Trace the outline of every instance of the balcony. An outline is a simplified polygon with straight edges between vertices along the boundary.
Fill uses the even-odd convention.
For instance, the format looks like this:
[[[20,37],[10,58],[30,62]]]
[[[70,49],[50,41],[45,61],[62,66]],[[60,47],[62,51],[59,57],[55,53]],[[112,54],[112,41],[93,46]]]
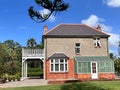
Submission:
[[[31,58],[35,58],[36,57],[40,58],[44,58],[44,49],[28,49],[22,48],[22,57]]]

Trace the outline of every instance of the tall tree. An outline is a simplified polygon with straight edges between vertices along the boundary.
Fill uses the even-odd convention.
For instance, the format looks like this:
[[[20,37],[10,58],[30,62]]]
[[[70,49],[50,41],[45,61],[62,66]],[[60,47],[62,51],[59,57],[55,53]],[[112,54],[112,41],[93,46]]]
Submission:
[[[119,40],[118,51],[120,57],[120,42]]]
[[[29,38],[31,39],[28,39],[27,43],[27,47],[30,48],[34,48],[37,44],[35,39],[33,38]]]
[[[112,53],[110,53],[109,56],[112,60],[115,60],[116,58],[116,56]]]
[[[40,23],[46,21],[52,14],[56,14],[55,15],[60,12],[67,10],[69,6],[69,4],[64,2],[63,0],[35,0],[36,4],[43,9],[46,9],[50,11],[48,12],[50,13],[46,14],[42,12],[39,11],[41,10],[34,10],[34,6],[30,6],[28,10],[29,14],[29,15],[31,18],[32,19],[38,23]]]
[[[21,45],[17,42],[12,41],[14,40],[7,40],[3,42],[7,47],[13,49],[21,47]]]
[[[15,74],[19,72],[20,72],[20,71],[21,67],[20,69],[21,63],[20,64],[21,60],[21,46],[20,48],[21,45],[19,43],[15,42],[12,40],[8,40],[2,43],[0,43],[0,75],[2,75],[4,73],[11,74]]]

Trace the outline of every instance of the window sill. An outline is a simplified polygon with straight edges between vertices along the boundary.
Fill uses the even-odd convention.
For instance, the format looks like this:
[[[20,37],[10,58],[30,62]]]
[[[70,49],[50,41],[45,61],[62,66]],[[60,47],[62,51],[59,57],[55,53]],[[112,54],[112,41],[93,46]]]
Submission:
[[[80,55],[80,53],[76,53],[76,55]]]
[[[95,48],[102,48],[99,46],[95,46]]]
[[[52,71],[49,73],[58,73],[56,74],[63,73],[68,73],[68,71]]]

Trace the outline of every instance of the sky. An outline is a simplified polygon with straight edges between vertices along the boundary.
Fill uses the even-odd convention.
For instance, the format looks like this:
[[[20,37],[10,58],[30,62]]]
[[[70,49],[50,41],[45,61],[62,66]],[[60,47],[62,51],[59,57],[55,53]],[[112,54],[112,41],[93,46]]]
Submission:
[[[65,2],[69,3],[69,7],[68,10],[57,14],[58,15],[53,15],[45,22],[41,23],[37,23],[30,19],[30,18],[28,15],[28,8],[31,6],[35,6],[35,9],[37,9],[44,13],[48,13],[48,10],[39,8],[35,2],[33,1],[35,0],[0,0],[0,42],[3,42],[7,40],[13,40],[16,42],[17,42],[23,46],[26,46],[27,40],[31,38],[34,38],[38,44],[39,43],[40,43],[42,39],[43,30],[43,26],[46,25],[47,25],[49,30],[55,26],[62,23],[82,24],[86,24],[92,27],[97,27],[97,25],[101,25],[102,29],[102,31],[107,33],[107,34],[111,35],[109,39],[109,50],[110,52],[115,54],[116,56],[118,53],[118,48],[117,50],[118,44],[119,39],[120,41],[120,0],[62,0]]]

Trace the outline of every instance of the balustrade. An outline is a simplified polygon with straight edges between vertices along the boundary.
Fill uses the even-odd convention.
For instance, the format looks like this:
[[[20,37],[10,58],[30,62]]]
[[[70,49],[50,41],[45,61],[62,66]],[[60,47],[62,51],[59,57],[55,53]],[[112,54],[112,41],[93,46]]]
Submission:
[[[22,52],[22,57],[41,57],[42,56],[43,58],[44,54],[44,49],[24,49],[23,47]]]

